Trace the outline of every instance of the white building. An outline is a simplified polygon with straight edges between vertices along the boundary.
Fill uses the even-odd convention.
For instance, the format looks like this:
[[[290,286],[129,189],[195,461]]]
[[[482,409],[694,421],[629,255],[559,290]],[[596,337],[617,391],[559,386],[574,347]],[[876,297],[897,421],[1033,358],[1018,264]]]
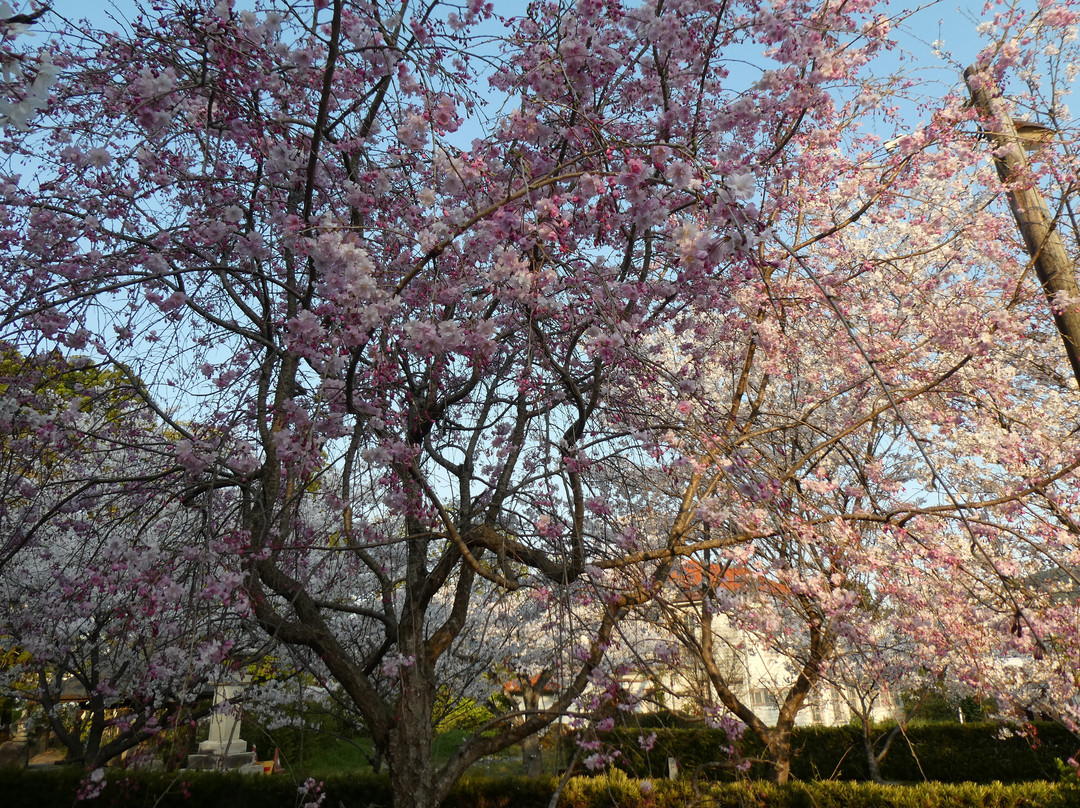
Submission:
[[[700,614],[701,570],[690,562],[675,576],[677,588],[684,592],[663,608],[655,605],[625,633],[642,638],[636,644],[647,672],[626,676],[626,687],[642,712],[662,708],[699,715],[706,706],[721,704],[694,645],[700,641]],[[796,680],[798,652],[782,653],[780,642],[770,642],[761,633],[739,628],[726,615],[718,614],[712,618],[713,658],[727,687],[767,725],[776,726],[782,702]],[[873,722],[895,718],[896,710],[892,700],[881,694],[861,699],[853,686],[824,679],[815,684],[796,717],[796,725],[838,726],[846,724],[866,711]],[[729,567],[719,574],[721,587],[735,591],[745,586]],[[783,593],[776,593],[775,608],[783,611]]]

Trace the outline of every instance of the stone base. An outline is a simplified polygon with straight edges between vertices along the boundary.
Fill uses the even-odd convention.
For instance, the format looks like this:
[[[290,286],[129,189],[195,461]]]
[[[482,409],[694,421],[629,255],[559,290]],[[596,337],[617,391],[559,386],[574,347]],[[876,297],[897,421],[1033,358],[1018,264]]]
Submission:
[[[256,763],[256,756],[254,752],[242,752],[223,755],[219,754],[194,754],[188,756],[188,768],[196,770],[227,770],[238,769],[244,766]]]
[[[30,755],[30,748],[28,743],[24,740],[10,740],[0,744],[0,768],[12,767],[25,768],[28,766]]]
[[[226,754],[241,754],[249,752],[247,742],[240,739],[237,739],[227,742],[209,740],[200,742],[199,747],[199,754],[223,755]]]

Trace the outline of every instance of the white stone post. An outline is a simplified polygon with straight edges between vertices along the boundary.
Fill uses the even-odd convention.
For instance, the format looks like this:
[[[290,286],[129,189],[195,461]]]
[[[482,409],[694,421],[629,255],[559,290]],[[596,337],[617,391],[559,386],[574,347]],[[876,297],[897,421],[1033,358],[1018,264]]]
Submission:
[[[208,740],[200,743],[199,748],[200,754],[215,754],[219,755],[242,754],[248,752],[248,744],[239,737],[239,717],[230,702],[243,688],[237,684],[218,683],[215,688],[214,703],[214,713],[210,716],[209,735]]]

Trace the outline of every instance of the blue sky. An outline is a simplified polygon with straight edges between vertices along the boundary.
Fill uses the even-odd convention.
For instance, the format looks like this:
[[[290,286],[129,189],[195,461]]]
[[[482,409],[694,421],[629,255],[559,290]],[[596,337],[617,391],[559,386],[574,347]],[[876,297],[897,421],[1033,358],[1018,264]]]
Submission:
[[[939,95],[959,81],[959,67],[971,64],[983,43],[975,30],[981,16],[982,2],[978,0],[931,0],[910,15],[895,34],[900,46],[894,54],[905,66],[917,68],[922,82],[940,85]],[[104,27],[112,27],[111,18],[126,18],[133,15],[137,4],[131,0],[52,0],[56,12],[69,19],[86,18]],[[496,12],[506,15],[522,13],[528,0],[495,0]],[[888,2],[884,5],[890,13],[897,13],[912,4]],[[9,0],[13,6],[26,5],[25,1]],[[243,0],[237,0],[237,5],[249,5]],[[1032,3],[1036,0],[1018,0]],[[209,5],[214,0],[205,0]]]
[[[942,40],[946,51],[951,51],[960,60],[970,61],[978,51],[979,44],[974,29],[980,18],[982,3],[977,1],[949,0],[931,1],[911,16],[903,31],[903,39],[915,50],[924,49],[929,56],[931,42]],[[53,0],[52,5],[57,12],[69,18],[86,17],[97,23],[108,24],[110,14],[125,18],[132,14],[136,4],[130,0]],[[496,11],[501,14],[519,13],[527,4],[527,0],[495,0]],[[888,4],[890,11],[900,11],[906,4],[893,2]],[[21,5],[17,0],[9,0],[13,6]],[[241,1],[237,5],[246,5]]]
[[[978,52],[981,43],[974,29],[980,20],[982,4],[979,0],[932,0],[911,15],[898,33],[902,48],[924,67],[941,69],[945,72],[952,72],[935,57],[931,43],[940,42],[942,51],[953,56],[958,63],[969,64]],[[126,18],[133,14],[136,4],[131,0],[52,0],[55,11],[68,18],[89,18],[92,22],[107,26],[111,25],[110,17]],[[527,0],[494,0],[497,13],[508,15],[521,12],[527,4]],[[891,13],[898,12],[910,4],[891,2],[886,4]],[[26,5],[18,0],[9,0],[13,6]],[[237,5],[248,5],[239,0]]]

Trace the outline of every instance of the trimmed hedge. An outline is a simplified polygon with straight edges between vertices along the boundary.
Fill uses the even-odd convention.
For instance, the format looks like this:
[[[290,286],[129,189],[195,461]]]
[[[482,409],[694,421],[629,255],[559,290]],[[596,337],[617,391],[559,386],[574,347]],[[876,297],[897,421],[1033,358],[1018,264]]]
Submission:
[[[68,767],[59,767],[53,770],[34,769],[26,770],[11,769],[0,771],[0,790],[5,808],[71,808],[84,805],[88,808],[271,808],[297,808],[299,783],[287,775],[261,776],[195,771],[163,773],[108,771],[104,791],[94,799],[76,802],[75,797],[86,772]],[[387,778],[369,775],[359,775],[324,784],[328,797],[324,804],[336,807],[339,799],[346,805],[390,806],[390,792]]]
[[[906,730],[918,761],[903,737],[896,737],[881,767],[884,779],[916,783],[926,779],[943,782],[1012,783],[1057,779],[1056,761],[1076,755],[1080,742],[1059,724],[1037,723],[1034,739],[1015,735],[1002,738],[1000,724],[970,724],[926,725]],[[602,737],[604,741],[622,753],[616,765],[636,777],[665,777],[668,757],[676,757],[684,773],[691,774],[697,766],[725,760],[726,743],[723,730],[696,729],[616,729]],[[869,772],[860,728],[848,727],[797,727],[793,733],[792,776],[803,781],[826,779],[869,781]],[[749,732],[740,741],[742,757],[749,759],[765,757],[763,744]],[[721,765],[704,768],[701,776],[718,780],[734,780],[733,768]],[[657,739],[651,751],[642,751],[638,738],[656,732]],[[750,777],[764,777],[764,766],[752,766]]]
[[[704,783],[696,794],[688,781],[641,782],[615,771],[603,776],[570,779],[561,796],[559,808],[685,808],[689,805],[737,808],[1063,808],[1080,805],[1080,787],[1060,783],[992,784],[920,784],[912,786],[880,786],[868,783],[838,782],[800,783],[782,787],[766,782]],[[297,783],[286,776],[256,777],[199,772],[180,775],[110,773],[104,794],[82,804],[89,808],[180,808],[297,808]],[[443,808],[545,808],[556,785],[553,778],[464,779],[445,803]],[[6,808],[72,808],[81,773],[70,770],[0,770],[0,788]],[[389,786],[385,777],[360,776],[328,779],[325,783],[326,806],[390,806]]]

